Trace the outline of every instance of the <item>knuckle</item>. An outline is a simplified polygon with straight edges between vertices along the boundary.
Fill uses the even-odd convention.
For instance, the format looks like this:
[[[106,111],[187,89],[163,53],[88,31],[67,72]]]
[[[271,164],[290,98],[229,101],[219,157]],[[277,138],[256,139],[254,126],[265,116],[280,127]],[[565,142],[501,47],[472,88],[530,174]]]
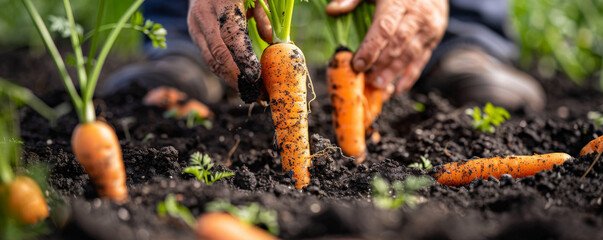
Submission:
[[[230,53],[226,47],[219,45],[213,45],[211,51],[210,49],[212,55],[218,62],[222,62],[222,63],[226,62],[229,57],[230,57]]]

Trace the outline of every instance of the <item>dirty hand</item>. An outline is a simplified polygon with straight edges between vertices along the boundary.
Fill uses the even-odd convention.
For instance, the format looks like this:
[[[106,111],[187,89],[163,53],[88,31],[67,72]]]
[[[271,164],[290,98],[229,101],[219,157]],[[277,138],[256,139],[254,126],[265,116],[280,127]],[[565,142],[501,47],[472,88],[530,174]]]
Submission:
[[[448,1],[444,0],[374,0],[376,7],[372,23],[364,39],[356,53],[353,60],[353,68],[359,72],[366,72],[367,81],[378,88],[393,90],[393,82],[396,78],[400,78],[395,87],[397,93],[409,90],[416,81],[425,65],[430,57],[433,50],[440,40],[447,25],[448,13]],[[325,8],[328,15],[337,16],[351,11],[363,0],[332,0]]]
[[[213,72],[226,81],[228,85],[240,90],[256,84],[260,76],[260,65],[257,57],[253,51],[250,39],[247,34],[247,18],[255,17],[261,37],[267,42],[272,43],[272,30],[268,18],[261,7],[250,9],[246,12],[242,0],[191,0],[189,5],[188,20],[189,33],[192,39],[199,47],[207,64]],[[241,93],[243,100],[247,102],[245,95]]]

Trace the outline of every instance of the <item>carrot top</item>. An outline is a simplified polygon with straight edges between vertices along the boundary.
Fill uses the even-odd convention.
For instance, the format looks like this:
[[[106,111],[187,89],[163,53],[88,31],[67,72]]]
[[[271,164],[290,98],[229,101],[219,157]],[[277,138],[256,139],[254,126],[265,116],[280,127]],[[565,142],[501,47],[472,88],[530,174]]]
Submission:
[[[290,36],[291,22],[294,5],[295,0],[268,0],[268,5],[262,0],[246,0],[245,5],[247,8],[255,6],[255,2],[258,1],[266,13],[272,26],[273,32],[273,41],[276,43],[290,43]]]
[[[160,24],[155,24],[151,21],[146,21],[143,26],[137,26],[142,24],[143,20],[140,14],[134,15],[144,0],[135,0],[132,4],[120,18],[117,23],[106,26],[101,26],[100,23],[102,19],[105,6],[105,0],[99,0],[97,19],[97,23],[95,29],[89,34],[82,36],[77,32],[70,0],[64,0],[63,2],[67,19],[69,23],[69,30],[71,37],[71,41],[74,52],[78,81],[81,90],[78,94],[71,77],[68,73],[64,62],[51,36],[49,31],[37,10],[31,0],[21,0],[30,16],[47,49],[55,63],[63,81],[65,87],[72,101],[81,122],[94,122],[96,117],[92,100],[97,83],[103,66],[113,45],[122,29],[129,27],[145,32],[153,41],[153,43],[159,47],[165,47],[165,36],[166,32]],[[112,29],[98,54],[96,54],[97,42],[101,31]],[[82,50],[82,45],[88,38],[92,39],[87,62],[85,59]],[[128,20],[132,20],[132,24],[127,24]],[[132,19],[132,15],[136,16]]]

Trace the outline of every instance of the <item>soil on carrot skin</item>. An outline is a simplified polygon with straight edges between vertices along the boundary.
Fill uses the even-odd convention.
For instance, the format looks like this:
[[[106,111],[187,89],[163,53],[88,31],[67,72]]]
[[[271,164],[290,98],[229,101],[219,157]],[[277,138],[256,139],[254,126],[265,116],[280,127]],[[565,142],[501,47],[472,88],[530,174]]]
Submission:
[[[172,192],[196,216],[204,212],[206,203],[222,199],[237,205],[255,202],[277,211],[281,239],[332,237],[350,237],[372,239],[507,239],[511,238],[550,239],[603,239],[603,161],[598,162],[585,178],[580,178],[594,159],[592,155],[571,160],[563,165],[528,178],[476,180],[467,186],[449,187],[435,183],[418,191],[423,203],[414,209],[405,206],[396,210],[382,210],[372,206],[370,182],[377,173],[389,180],[403,180],[410,176],[426,175],[426,171],[407,167],[424,155],[435,165],[469,158],[516,154],[563,152],[576,156],[584,144],[603,133],[603,129],[596,126],[585,117],[588,110],[597,110],[603,102],[603,94],[574,87],[563,93],[554,89],[566,80],[561,78],[544,84],[549,90],[549,107],[544,114],[527,113],[515,115],[492,134],[477,132],[471,128],[471,121],[464,113],[465,107],[453,107],[436,94],[397,96],[386,104],[377,125],[382,135],[381,142],[368,144],[369,154],[365,164],[355,166],[352,159],[341,156],[333,144],[331,112],[324,84],[324,71],[312,72],[319,99],[311,104],[310,129],[312,136],[312,153],[318,153],[313,160],[311,184],[302,191],[295,189],[290,179],[282,175],[269,109],[227,104],[211,106],[216,116],[211,129],[201,127],[187,128],[184,120],[166,119],[160,109],[142,105],[141,100],[144,93],[140,87],[133,86],[108,99],[95,99],[98,115],[115,127],[123,150],[130,199],[128,203],[121,205],[98,199],[88,177],[71,154],[70,135],[78,120],[73,113],[60,119],[58,126],[51,128],[45,120],[28,108],[20,110],[24,150],[23,159],[28,163],[43,162],[51,168],[49,183],[65,200],[67,207],[53,209],[71,213],[61,229],[47,220],[52,229],[45,239],[194,239],[194,233],[180,220],[157,216],[156,205]],[[233,171],[236,175],[208,186],[182,171],[188,164],[189,155],[197,151],[209,154],[219,170]],[[68,100],[65,94],[55,92],[45,96],[45,101],[54,106]],[[417,101],[425,105],[425,111],[417,112],[413,107]]]

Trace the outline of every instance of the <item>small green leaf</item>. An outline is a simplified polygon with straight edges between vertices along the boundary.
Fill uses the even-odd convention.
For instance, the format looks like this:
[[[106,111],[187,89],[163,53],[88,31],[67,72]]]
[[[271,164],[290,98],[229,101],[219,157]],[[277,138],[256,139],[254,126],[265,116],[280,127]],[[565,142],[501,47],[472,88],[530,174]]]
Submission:
[[[398,181],[394,181],[391,185],[384,179],[377,175],[372,182],[372,189],[373,203],[376,207],[384,209],[396,209],[407,203],[410,207],[414,207],[417,203],[417,197],[413,195],[415,191],[432,183],[431,180],[425,177],[408,177],[404,182]]]
[[[255,0],[245,0],[244,7],[245,5],[245,9],[247,9],[254,8],[255,6]]]
[[[466,109],[465,113],[473,118],[472,124],[473,128],[483,132],[488,132],[492,133],[496,130],[494,127],[498,126],[503,123],[510,118],[509,112],[503,108],[495,106],[488,102],[483,109],[483,114],[479,107],[475,107],[472,109]]]
[[[138,11],[132,15],[131,21],[131,25],[135,26],[139,26],[143,24],[144,22],[144,18],[142,13]]]
[[[424,112],[425,110],[425,105],[419,102],[415,102],[413,105],[414,110],[418,112]]]
[[[165,201],[158,203],[157,207],[157,211],[159,216],[164,217],[167,215],[172,216],[170,217],[180,218],[186,222],[190,227],[194,228],[196,220],[192,214],[191,214],[189,209],[184,206],[180,205],[173,194],[166,195]]]
[[[192,174],[198,179],[204,182],[208,185],[210,185],[219,180],[223,178],[234,176],[234,173],[230,172],[213,172],[215,173],[210,172],[211,168],[215,165],[211,162],[211,158],[206,154],[202,155],[198,152],[196,152],[191,155],[190,162],[190,166],[183,169],[183,172],[186,173]]]

